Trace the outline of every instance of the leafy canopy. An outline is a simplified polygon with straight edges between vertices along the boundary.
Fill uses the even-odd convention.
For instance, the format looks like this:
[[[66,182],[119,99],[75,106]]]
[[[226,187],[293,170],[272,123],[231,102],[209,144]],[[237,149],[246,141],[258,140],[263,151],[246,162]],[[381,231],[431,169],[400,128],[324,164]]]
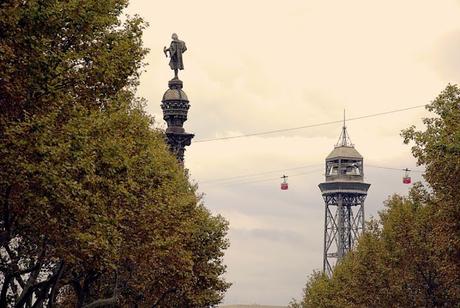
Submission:
[[[103,0],[31,1],[8,0],[0,3],[0,211],[0,306],[35,307],[48,306],[97,307],[107,305],[172,307],[205,307],[218,304],[229,286],[222,277],[226,267],[222,264],[223,251],[229,246],[226,239],[227,223],[221,216],[212,216],[202,203],[193,186],[165,144],[163,132],[152,129],[153,119],[144,113],[143,101],[134,96],[146,51],[142,46],[142,31],[146,24],[139,17],[127,18],[121,23],[121,15],[128,2],[124,0]]]

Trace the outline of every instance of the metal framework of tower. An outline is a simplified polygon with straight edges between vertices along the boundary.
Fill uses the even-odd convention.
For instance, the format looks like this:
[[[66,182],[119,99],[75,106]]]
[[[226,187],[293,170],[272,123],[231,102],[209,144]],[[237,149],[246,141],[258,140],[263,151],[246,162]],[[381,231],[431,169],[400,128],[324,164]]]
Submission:
[[[353,248],[364,229],[364,203],[370,184],[364,183],[363,157],[359,153],[354,147],[348,135],[344,120],[342,131],[338,142],[335,146],[333,151],[327,156],[325,167],[325,181],[319,185],[325,204],[324,241],[323,271],[330,277],[332,275],[333,267]]]
[[[169,89],[164,93],[161,106],[163,113],[163,117],[167,124],[166,134],[167,142],[171,150],[176,156],[180,164],[184,165],[184,157],[185,147],[190,145],[194,134],[187,133],[183,127],[184,122],[187,120],[187,116],[190,106],[188,98],[185,92],[182,90],[183,86],[183,82],[176,77],[168,82]]]

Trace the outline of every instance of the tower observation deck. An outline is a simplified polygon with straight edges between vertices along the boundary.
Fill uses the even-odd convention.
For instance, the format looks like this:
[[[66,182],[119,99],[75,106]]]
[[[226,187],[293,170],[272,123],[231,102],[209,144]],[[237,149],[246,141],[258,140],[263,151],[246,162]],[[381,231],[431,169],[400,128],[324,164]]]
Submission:
[[[323,267],[323,271],[329,276],[331,276],[333,267],[353,248],[364,229],[364,203],[370,184],[364,182],[364,173],[363,158],[351,142],[344,122],[340,137],[332,152],[326,157],[325,166],[325,181],[319,185],[325,204],[324,246]]]

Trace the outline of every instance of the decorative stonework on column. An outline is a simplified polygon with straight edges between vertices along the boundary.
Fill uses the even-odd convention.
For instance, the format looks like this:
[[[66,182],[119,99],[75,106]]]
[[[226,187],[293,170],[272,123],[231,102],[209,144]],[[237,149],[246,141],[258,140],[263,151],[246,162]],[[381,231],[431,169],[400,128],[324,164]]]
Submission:
[[[184,158],[185,146],[189,146],[194,135],[195,134],[186,133],[183,125],[187,118],[188,110],[190,106],[186,93],[182,90],[183,86],[183,82],[176,78],[168,82],[169,89],[164,93],[161,106],[163,113],[163,119],[167,122],[166,137],[171,150],[176,156],[180,163],[183,164]]]

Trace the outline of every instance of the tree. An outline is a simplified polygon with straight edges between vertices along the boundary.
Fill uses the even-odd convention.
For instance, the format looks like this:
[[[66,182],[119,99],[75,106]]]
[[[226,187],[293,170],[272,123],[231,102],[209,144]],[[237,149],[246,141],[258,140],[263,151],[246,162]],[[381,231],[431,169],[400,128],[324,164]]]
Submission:
[[[405,307],[436,307],[451,304],[455,302],[448,294],[448,290],[453,288],[443,280],[443,274],[438,262],[436,240],[432,233],[434,226],[432,219],[433,207],[416,201],[416,197],[412,196],[406,198],[396,195],[386,201],[386,209],[380,213],[380,219],[369,224],[366,232],[359,240],[357,248],[351,252],[335,267],[331,278],[320,275],[313,276],[307,284],[300,307],[388,307],[392,306]],[[420,196],[414,188],[412,195]]]
[[[141,109],[121,110],[89,113],[84,110],[76,110],[66,125],[55,125],[58,114],[36,117],[7,128],[5,134],[8,141],[0,146],[0,154],[9,163],[1,168],[2,187],[12,187],[4,202],[8,203],[5,220],[12,228],[4,247],[9,249],[18,248],[16,259],[5,252],[3,262],[5,278],[8,274],[15,279],[26,277],[10,270],[14,268],[24,272],[23,263],[30,263],[32,273],[38,273],[29,292],[22,288],[29,296],[52,288],[71,287],[79,306],[98,300],[99,295],[118,289],[120,296],[115,300],[130,303],[169,303],[177,299],[201,306],[201,302],[215,304],[222,300],[222,293],[228,286],[220,277],[225,268],[222,264],[222,250],[228,246],[225,237],[227,227],[222,218],[212,216],[203,208],[179,165],[163,141],[163,133],[150,130],[148,120]],[[14,293],[15,280],[3,284],[4,292]],[[20,302],[21,293],[13,301]],[[23,247],[30,247],[30,251],[22,251]],[[41,265],[37,255],[45,262]],[[56,293],[58,301],[60,293]]]
[[[329,294],[330,288],[327,287],[328,281],[327,276],[323,273],[319,271],[314,271],[307,280],[307,284],[303,290],[303,294],[302,299],[300,302],[294,299],[289,303],[289,307],[294,308],[320,307],[326,307],[331,306],[331,298],[332,294]]]
[[[366,231],[359,241],[356,249],[349,253],[335,268],[331,278],[315,273],[307,283],[301,302],[293,301],[290,307],[426,307],[457,306],[460,302],[460,253],[459,210],[458,199],[460,188],[460,88],[450,85],[426,108],[438,115],[424,120],[426,131],[417,131],[414,126],[402,132],[405,142],[415,141],[412,151],[419,165],[425,165],[426,169],[424,176],[429,185],[428,189],[420,183],[415,183],[407,197],[395,195],[387,200],[385,210],[379,213],[379,218],[369,223]]]
[[[459,204],[460,180],[460,88],[456,85],[448,85],[444,91],[426,108],[438,116],[424,119],[426,131],[417,131],[415,126],[405,130],[402,134],[406,143],[413,142],[412,152],[420,165],[425,165],[426,169],[424,177],[433,189],[432,201],[436,211],[432,217],[435,222],[434,234],[437,240],[437,256],[443,280],[450,286],[448,290],[452,298],[460,303],[460,208]]]
[[[0,4],[0,137],[0,298],[0,306],[30,307],[55,306],[98,307],[107,305],[168,307],[175,303],[191,307],[211,306],[220,302],[228,285],[221,276],[226,271],[222,261],[223,251],[229,245],[226,239],[227,223],[221,216],[212,216],[202,204],[194,186],[190,182],[165,143],[163,132],[152,129],[153,119],[145,114],[142,101],[134,96],[144,53],[141,37],[144,24],[140,17],[128,18],[123,24],[118,20],[128,1],[118,0],[21,1],[11,0]]]
[[[0,5],[0,106],[2,121],[23,118],[27,112],[35,114],[42,113],[77,102],[91,108],[101,108],[122,90],[132,91],[137,84],[140,70],[146,51],[142,46],[142,31],[146,24],[139,17],[129,18],[123,23],[119,19],[123,9],[127,6],[128,0],[73,0],[65,1],[51,0],[47,1],[35,0],[26,1],[14,0],[5,0]]]

